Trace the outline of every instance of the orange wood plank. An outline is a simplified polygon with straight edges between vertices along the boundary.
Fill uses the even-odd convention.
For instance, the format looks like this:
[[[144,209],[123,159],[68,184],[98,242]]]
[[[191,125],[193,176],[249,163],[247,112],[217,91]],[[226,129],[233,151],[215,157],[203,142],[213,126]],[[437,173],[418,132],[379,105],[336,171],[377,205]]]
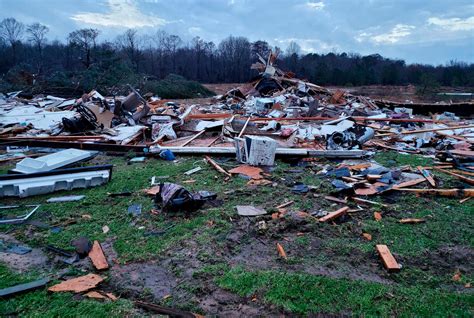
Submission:
[[[426,181],[426,179],[424,178],[420,178],[418,179],[411,180],[404,182],[400,183],[393,186],[393,189],[398,189],[415,185]]]
[[[346,213],[349,209],[349,207],[344,207],[336,211],[332,212],[325,216],[320,218],[319,221],[322,222],[326,222],[337,218],[341,216]]]
[[[92,248],[88,255],[96,269],[101,270],[110,268],[109,267],[109,266],[99,242],[95,240]]]
[[[75,292],[77,293],[84,292],[96,287],[99,283],[103,281],[103,279],[101,276],[94,274],[89,274],[84,276],[79,277],[65,281],[48,288],[48,291],[57,292]]]
[[[398,271],[400,270],[400,266],[395,259],[391,253],[387,245],[376,245],[376,249],[380,256],[386,269],[390,271]]]

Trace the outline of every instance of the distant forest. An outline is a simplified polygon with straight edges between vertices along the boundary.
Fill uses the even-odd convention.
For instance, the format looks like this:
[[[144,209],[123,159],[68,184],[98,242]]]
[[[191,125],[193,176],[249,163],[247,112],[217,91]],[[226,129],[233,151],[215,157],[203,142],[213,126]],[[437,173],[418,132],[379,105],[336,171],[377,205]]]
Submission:
[[[170,74],[176,74],[201,83],[235,83],[246,82],[256,75],[256,71],[250,69],[250,65],[258,60],[257,53],[264,57],[268,56],[268,52],[273,48],[265,41],[250,42],[246,37],[230,36],[218,43],[210,42],[197,37],[186,43],[177,35],[168,34],[161,30],[148,34],[140,34],[137,30],[129,29],[115,39],[99,41],[100,30],[89,28],[75,30],[69,33],[66,42],[48,40],[48,27],[38,23],[26,25],[13,18],[7,18],[0,22],[0,91],[25,87],[36,87],[37,91],[50,87],[87,91],[93,88],[109,90],[127,83],[142,87],[148,83],[166,78]],[[407,65],[403,60],[385,58],[377,54],[365,56],[352,53],[302,54],[299,46],[295,43],[291,43],[280,55],[276,63],[282,70],[295,72],[296,76],[321,85],[336,85],[353,86],[378,84],[385,85],[402,85],[409,84],[420,85],[467,86],[474,87],[474,64],[452,61],[443,66],[412,64]]]

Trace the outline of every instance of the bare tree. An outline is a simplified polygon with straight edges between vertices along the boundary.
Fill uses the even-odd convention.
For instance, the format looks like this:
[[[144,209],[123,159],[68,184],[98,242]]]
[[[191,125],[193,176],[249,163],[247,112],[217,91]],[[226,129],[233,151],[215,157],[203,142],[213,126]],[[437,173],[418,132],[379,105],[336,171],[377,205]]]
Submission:
[[[28,25],[26,30],[29,35],[28,40],[32,42],[36,47],[38,51],[40,57],[42,57],[42,52],[43,46],[45,43],[47,39],[46,40],[46,35],[49,31],[48,27],[39,23],[34,23],[30,25]]]
[[[82,29],[76,30],[70,33],[69,32],[68,40],[71,45],[79,47],[83,51],[83,56],[82,61],[86,68],[90,68],[92,61],[92,53],[96,46],[96,40],[100,32],[96,29],[88,28],[90,29]]]
[[[17,52],[17,47],[22,38],[24,30],[24,24],[20,22],[13,18],[4,18],[0,24],[0,36],[7,42],[11,44],[12,50],[14,63],[16,62]]]
[[[26,30],[28,34],[28,39],[37,49],[37,61],[38,73],[42,73],[43,59],[43,47],[46,42],[46,35],[49,31],[48,27],[39,23],[35,23],[28,25]]]
[[[116,41],[119,47],[124,50],[129,59],[132,63],[137,73],[139,69],[139,64],[142,57],[142,53],[140,49],[142,40],[139,36],[137,30],[133,29],[129,29],[123,34],[118,36]]]
[[[171,55],[172,59],[172,72],[176,72],[176,55],[177,49],[181,46],[182,42],[181,38],[179,36],[175,35],[170,35],[165,38],[165,44],[164,42],[165,50]]]
[[[288,46],[286,50],[286,56],[289,57],[293,56],[294,55],[299,56],[301,53],[301,48],[299,44],[294,41],[291,41]]]

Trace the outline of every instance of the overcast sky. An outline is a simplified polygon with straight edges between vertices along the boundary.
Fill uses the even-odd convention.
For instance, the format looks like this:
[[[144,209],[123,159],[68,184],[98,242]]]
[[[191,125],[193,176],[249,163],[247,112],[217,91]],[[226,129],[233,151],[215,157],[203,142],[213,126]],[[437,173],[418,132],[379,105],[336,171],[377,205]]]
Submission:
[[[50,27],[49,39],[64,40],[69,32],[78,28],[93,27],[101,30],[101,39],[112,39],[129,28],[137,28],[143,34],[153,34],[158,28],[180,36],[186,42],[197,35],[208,41],[218,42],[229,35],[242,35],[253,41],[261,39],[285,49],[290,41],[295,41],[302,47],[302,53],[353,52],[364,55],[378,53],[387,57],[404,59],[409,63],[443,64],[451,60],[474,63],[474,0],[433,0],[427,1],[405,0],[211,0],[0,0],[0,18],[13,17],[25,23],[39,22]]]

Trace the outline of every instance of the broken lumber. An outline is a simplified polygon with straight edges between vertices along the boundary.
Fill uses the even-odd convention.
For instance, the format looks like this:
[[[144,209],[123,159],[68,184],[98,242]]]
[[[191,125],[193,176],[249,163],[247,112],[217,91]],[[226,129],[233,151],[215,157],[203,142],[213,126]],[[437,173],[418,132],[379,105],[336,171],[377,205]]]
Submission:
[[[285,251],[282,245],[278,243],[277,244],[277,249],[278,253],[282,258],[287,259],[287,256]]]
[[[321,222],[326,222],[337,218],[341,216],[346,213],[349,209],[350,208],[346,206],[336,211],[330,213],[325,216],[322,217],[318,220]]]
[[[205,160],[219,172],[229,177],[231,177],[231,174],[224,169],[220,166],[212,159],[208,156],[205,156]]]
[[[474,179],[461,175],[458,174],[453,172],[438,168],[434,168],[435,170],[448,174],[457,178],[462,181],[472,185],[474,185]]]
[[[388,205],[381,203],[373,201],[360,198],[356,197],[352,197],[352,201],[353,200],[359,203],[366,203],[370,204],[377,205],[384,207],[388,207]],[[424,182],[424,179],[423,180]]]
[[[88,255],[92,262],[94,266],[97,270],[102,270],[107,269],[110,267],[109,266],[106,259],[100,244],[96,239],[93,244],[92,248],[89,253]]]
[[[420,179],[415,179],[404,182],[397,184],[396,184],[391,188],[394,189],[399,189],[415,185],[426,181],[426,179],[424,178],[418,178]]]
[[[469,197],[459,200],[459,203],[463,203],[471,199],[471,197]]]
[[[248,117],[248,118],[245,123],[237,138],[241,138],[241,137],[243,134],[248,125],[249,121],[250,121],[251,117]]]
[[[394,189],[398,191],[403,191],[422,194],[427,194],[444,196],[455,197],[473,197],[474,195],[474,189],[417,189],[407,188],[409,189],[403,188],[405,189]]]
[[[461,129],[474,128],[474,125],[464,125],[460,126],[457,126],[441,128],[424,129],[411,131],[402,131],[398,133],[394,132],[383,134],[377,135],[380,136],[385,136],[398,135],[396,134],[402,135],[406,135],[423,133],[428,132],[435,132],[439,131],[452,130]]]
[[[379,255],[380,256],[385,267],[388,271],[398,271],[400,270],[400,266],[397,262],[388,248],[387,245],[382,245],[378,244],[380,245],[376,245],[376,249]]]
[[[180,147],[184,147],[191,142],[200,136],[205,132],[205,129],[204,129],[200,131],[195,135],[182,144]]]
[[[73,292],[78,293],[87,291],[96,287],[99,283],[103,281],[103,279],[101,276],[94,274],[89,274],[64,281],[60,283],[48,288],[48,291],[55,292]]]
[[[347,200],[345,199],[341,199],[331,196],[325,196],[324,198],[327,200],[343,204],[347,204]]]
[[[0,289],[0,298],[4,298],[16,295],[25,292],[33,290],[40,288],[44,286],[49,282],[49,278],[45,278],[23,284],[16,285],[8,288]]]
[[[275,209],[279,209],[284,208],[294,203],[293,199],[292,201],[289,201],[279,205],[275,207]]]
[[[399,220],[399,223],[406,224],[411,224],[424,223],[425,221],[425,219],[413,218],[407,218]]]
[[[430,175],[429,171],[425,170],[420,166],[417,166],[418,171],[422,174],[425,179],[432,185],[430,186],[436,187],[436,185],[435,181],[431,175]]]
[[[367,177],[367,180],[372,181],[374,181],[382,178],[382,176],[380,175],[375,175],[369,174],[365,177]]]

